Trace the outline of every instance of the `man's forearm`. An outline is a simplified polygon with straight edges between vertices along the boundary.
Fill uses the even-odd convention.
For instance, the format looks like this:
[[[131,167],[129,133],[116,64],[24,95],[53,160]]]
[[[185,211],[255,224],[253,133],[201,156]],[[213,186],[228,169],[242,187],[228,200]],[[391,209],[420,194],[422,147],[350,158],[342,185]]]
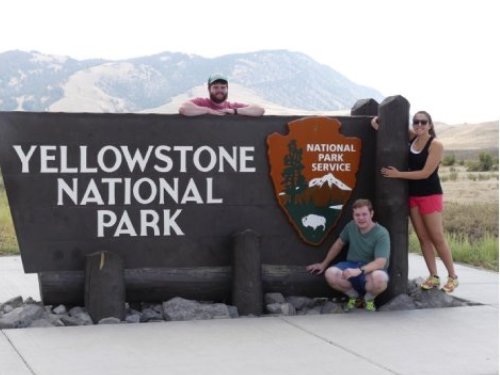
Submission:
[[[198,106],[193,103],[184,103],[179,109],[179,113],[185,116],[196,116],[206,114],[209,112],[209,108],[205,107]]]
[[[387,262],[388,261],[384,258],[376,258],[376,259],[369,263],[368,263],[361,267],[361,268],[365,273],[369,273],[378,270],[384,269],[385,266]]]
[[[262,107],[255,105],[248,105],[250,106],[239,108],[237,108],[237,113],[243,115],[248,116],[252,116],[256,117],[261,116],[263,115],[265,111]]]

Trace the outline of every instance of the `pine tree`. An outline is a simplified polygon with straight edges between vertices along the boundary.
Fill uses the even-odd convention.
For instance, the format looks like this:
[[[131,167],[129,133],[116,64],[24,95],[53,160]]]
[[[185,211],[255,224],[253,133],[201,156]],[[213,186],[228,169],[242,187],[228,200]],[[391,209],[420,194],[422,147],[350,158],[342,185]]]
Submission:
[[[282,181],[282,185],[286,194],[290,197],[290,204],[295,205],[296,201],[296,196],[306,189],[307,186],[306,181],[302,173],[304,166],[302,163],[302,149],[297,147],[296,140],[291,140],[288,145],[289,153],[284,158],[284,166],[282,174],[283,179]]]

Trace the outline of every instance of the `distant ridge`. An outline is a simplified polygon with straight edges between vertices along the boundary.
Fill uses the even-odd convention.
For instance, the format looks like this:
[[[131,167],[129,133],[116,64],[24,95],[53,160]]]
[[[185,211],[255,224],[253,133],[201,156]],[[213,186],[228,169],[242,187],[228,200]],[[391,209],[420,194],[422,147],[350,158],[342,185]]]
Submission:
[[[499,121],[493,121],[476,124],[464,124],[454,125],[436,124],[436,133],[438,138],[443,144],[446,152],[454,150],[461,151],[490,151],[498,153],[499,145]]]
[[[252,98],[282,112],[286,110],[310,112],[315,111],[327,112],[350,109],[357,100],[367,98],[384,99],[377,90],[357,84],[328,66],[321,64],[304,54],[285,50],[270,50],[227,55],[209,59],[195,55],[166,52],[155,55],[117,61],[101,60],[88,60],[80,61],[67,57],[46,55],[40,52],[8,51],[0,54],[0,110],[86,112],[142,112],[173,113],[178,110],[171,105],[181,97],[190,97],[201,90],[206,96],[206,80],[209,75],[218,71],[230,79],[230,100],[235,100],[232,96],[233,86],[252,94]]]
[[[206,95],[206,79],[212,72],[221,72],[230,78],[230,100],[261,104],[269,115],[324,115],[329,116],[348,115],[354,103],[360,99],[373,98],[380,103],[384,98],[377,90],[357,84],[329,67],[321,64],[301,53],[284,50],[273,50],[227,55],[209,59],[197,55],[167,52],[154,55],[117,61],[94,59],[80,61],[66,56],[53,56],[34,51],[28,52],[15,50],[0,53],[0,110],[82,112],[139,113],[177,113],[180,104],[189,98]],[[457,150],[475,153],[486,150],[498,153],[499,120],[477,124],[462,124],[456,125],[436,124],[436,131],[447,152]]]

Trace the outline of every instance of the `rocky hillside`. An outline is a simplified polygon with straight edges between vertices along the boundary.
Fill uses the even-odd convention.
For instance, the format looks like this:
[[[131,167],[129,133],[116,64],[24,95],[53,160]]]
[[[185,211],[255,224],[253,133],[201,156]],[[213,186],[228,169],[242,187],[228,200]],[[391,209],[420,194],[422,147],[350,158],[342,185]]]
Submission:
[[[80,61],[65,57],[51,56],[36,52],[11,51],[0,54],[0,110],[118,112],[176,112],[180,99],[200,93],[206,95],[206,81],[209,75],[215,72],[225,74],[230,80],[231,99],[248,98],[252,102],[266,103],[266,107],[280,112],[287,108],[304,111],[333,111],[351,108],[358,99],[373,98],[379,101],[383,99],[380,93],[373,89],[356,84],[330,67],[320,64],[304,54],[282,50],[273,50],[241,54],[232,54],[210,59],[195,55],[166,52],[156,55],[119,61],[91,60]]]
[[[499,142],[499,121],[494,121],[476,124],[464,124],[452,125],[436,124],[436,134],[443,143],[446,150],[475,151],[485,150],[489,151],[498,152]]]

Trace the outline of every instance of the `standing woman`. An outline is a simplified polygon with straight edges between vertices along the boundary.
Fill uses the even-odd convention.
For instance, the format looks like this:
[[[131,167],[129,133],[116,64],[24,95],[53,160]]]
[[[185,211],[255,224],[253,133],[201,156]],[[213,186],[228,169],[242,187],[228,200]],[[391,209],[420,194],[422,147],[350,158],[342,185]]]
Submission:
[[[438,275],[434,248],[448,270],[448,278],[442,290],[450,294],[459,285],[458,280],[454,267],[451,251],[444,234],[442,214],[443,206],[443,193],[438,174],[439,165],[443,155],[443,144],[437,140],[431,116],[425,111],[419,111],[414,115],[412,123],[413,127],[409,132],[410,143],[409,148],[409,171],[400,171],[392,166],[384,167],[380,170],[384,177],[404,179],[409,180],[409,204],[411,221],[418,238],[425,261],[430,275],[420,286],[426,290],[439,287],[441,282]],[[377,130],[379,125],[377,116],[372,121],[372,126]]]

